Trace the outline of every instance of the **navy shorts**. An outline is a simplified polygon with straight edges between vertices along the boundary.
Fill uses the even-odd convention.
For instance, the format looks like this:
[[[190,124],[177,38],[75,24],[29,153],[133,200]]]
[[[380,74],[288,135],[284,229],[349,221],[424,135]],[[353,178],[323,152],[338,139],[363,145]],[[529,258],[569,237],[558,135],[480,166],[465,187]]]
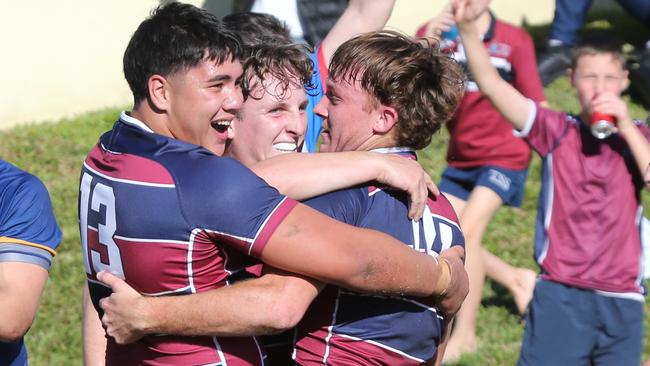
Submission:
[[[566,365],[579,366],[597,365],[638,366],[641,361],[643,337],[643,323],[644,301],[637,299],[605,295],[592,290],[582,289],[546,280],[538,280],[526,319],[526,323],[518,366],[539,365]]]
[[[508,169],[494,166],[485,166],[474,168],[459,168],[448,166],[443,173],[439,187],[441,191],[467,201],[472,190],[477,186],[484,186],[494,191],[502,200],[505,206],[520,207],[522,203],[524,195],[524,188],[528,171],[527,169],[519,170]]]

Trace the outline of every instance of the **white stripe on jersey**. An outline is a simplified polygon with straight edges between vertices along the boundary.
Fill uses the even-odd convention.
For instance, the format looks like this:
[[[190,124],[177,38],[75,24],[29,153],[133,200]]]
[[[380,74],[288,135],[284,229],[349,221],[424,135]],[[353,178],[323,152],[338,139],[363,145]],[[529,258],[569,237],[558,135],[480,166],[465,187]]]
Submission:
[[[420,359],[416,357],[412,356],[401,351],[385,345],[377,342],[376,341],[360,339],[359,338],[337,333],[337,336],[357,341],[368,343],[373,345],[403,356],[421,363],[425,362],[427,360]]]
[[[328,328],[328,334],[325,340],[326,345],[325,352],[323,358],[323,364],[327,366],[327,359],[329,355],[330,349],[330,340],[333,334],[333,328],[336,323],[336,318],[338,310],[339,305],[340,293],[340,289],[337,293],[337,298],[336,298],[334,310],[332,316],[332,322]]]
[[[127,241],[139,242],[154,243],[166,243],[173,244],[187,245],[191,244],[187,241],[157,239],[131,238],[122,236],[115,235],[114,238],[117,239]],[[98,230],[96,228],[89,226],[88,225],[89,228],[94,230],[94,231]]]
[[[546,167],[546,172],[548,172],[548,180],[547,184],[548,188],[548,195],[545,203],[546,209],[546,214],[544,218],[544,222],[545,240],[542,251],[536,261],[541,265],[545,258],[547,254],[549,246],[549,239],[548,230],[549,230],[552,213],[554,191],[553,168],[553,153],[547,155],[545,159]]]

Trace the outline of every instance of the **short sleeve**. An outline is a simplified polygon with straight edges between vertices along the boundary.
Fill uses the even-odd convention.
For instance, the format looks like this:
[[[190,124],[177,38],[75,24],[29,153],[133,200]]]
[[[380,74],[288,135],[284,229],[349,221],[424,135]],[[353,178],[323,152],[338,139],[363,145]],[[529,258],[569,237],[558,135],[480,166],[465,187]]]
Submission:
[[[567,132],[569,125],[566,113],[554,111],[531,102],[531,114],[525,127],[520,131],[515,130],[514,133],[519,137],[526,138],[532,148],[536,151],[543,157],[552,152],[559,143],[561,139]]]
[[[213,158],[202,161],[200,166],[193,167],[196,171],[185,180],[180,181],[181,202],[186,216],[191,224],[199,230],[203,230],[211,237],[235,248],[245,254],[259,258],[265,245],[272,234],[297,203],[297,202],[280,194],[276,189],[270,186],[246,167],[229,158]]]
[[[367,206],[366,196],[361,188],[352,188],[328,193],[308,200],[303,203],[308,206],[315,209],[324,214],[339,221],[355,226],[360,226],[361,219]]]
[[[0,261],[11,261],[32,263],[49,270],[56,249],[60,243],[62,235],[55,218],[47,189],[38,179],[26,173],[23,177],[15,178],[18,182],[4,186],[0,197],[1,201],[0,206]]]

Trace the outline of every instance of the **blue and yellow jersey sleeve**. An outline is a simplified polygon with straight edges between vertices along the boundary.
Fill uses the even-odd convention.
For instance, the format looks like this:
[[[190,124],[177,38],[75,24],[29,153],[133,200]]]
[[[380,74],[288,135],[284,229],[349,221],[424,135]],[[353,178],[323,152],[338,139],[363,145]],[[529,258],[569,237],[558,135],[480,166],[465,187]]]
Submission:
[[[56,222],[48,192],[45,186],[34,176],[24,172],[4,161],[0,160],[0,262],[23,262],[35,264],[49,270],[53,258],[56,254],[56,250],[61,240],[61,232]]]

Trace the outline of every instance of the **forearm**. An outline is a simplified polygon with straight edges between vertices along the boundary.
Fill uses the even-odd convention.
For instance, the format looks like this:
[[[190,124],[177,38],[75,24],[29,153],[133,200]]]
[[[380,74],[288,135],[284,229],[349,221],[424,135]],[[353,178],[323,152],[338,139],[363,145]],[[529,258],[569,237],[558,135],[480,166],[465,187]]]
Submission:
[[[321,44],[327,65],[329,67],[329,62],[336,49],[344,42],[358,34],[379,30],[383,28],[389,18],[396,0],[350,0],[346,9],[324,39]]]
[[[469,68],[474,79],[483,95],[490,100],[493,105],[503,116],[507,120],[517,129],[523,129],[530,113],[530,106],[527,99],[519,91],[502,79],[490,61],[490,57],[480,38],[476,27],[473,22],[465,22],[458,25],[460,34],[466,55]]]
[[[144,303],[141,329],[148,334],[173,334],[191,336],[203,335],[226,336],[251,336],[277,333],[289,329],[297,324],[313,299],[318,293],[316,286],[297,278],[286,281],[284,275],[267,274],[261,278],[214,290],[185,296],[142,297]]]
[[[84,365],[89,366],[105,366],[106,339],[105,333],[102,327],[98,314],[91,301],[88,291],[87,284],[84,288],[82,302],[82,329]]]
[[[260,162],[251,167],[256,174],[266,180],[268,184],[276,188],[283,194],[297,200],[305,200],[329,192],[353,186],[377,179],[382,174],[381,155],[370,152],[343,152],[339,153],[295,154],[283,154]]]
[[[441,267],[435,259],[423,253],[418,252],[389,235],[371,230],[352,227],[327,217],[304,205],[297,205],[270,238],[262,254],[262,260],[272,266],[361,292],[418,296],[422,297],[434,294],[436,285],[441,275]]]
[[[619,121],[618,126],[620,133],[627,143],[633,155],[641,176],[645,177],[647,172],[646,171],[650,163],[650,144],[646,138],[632,121],[628,120],[629,121]],[[646,184],[646,188],[650,189],[647,182]],[[644,181],[648,181],[648,179],[644,177]]]

